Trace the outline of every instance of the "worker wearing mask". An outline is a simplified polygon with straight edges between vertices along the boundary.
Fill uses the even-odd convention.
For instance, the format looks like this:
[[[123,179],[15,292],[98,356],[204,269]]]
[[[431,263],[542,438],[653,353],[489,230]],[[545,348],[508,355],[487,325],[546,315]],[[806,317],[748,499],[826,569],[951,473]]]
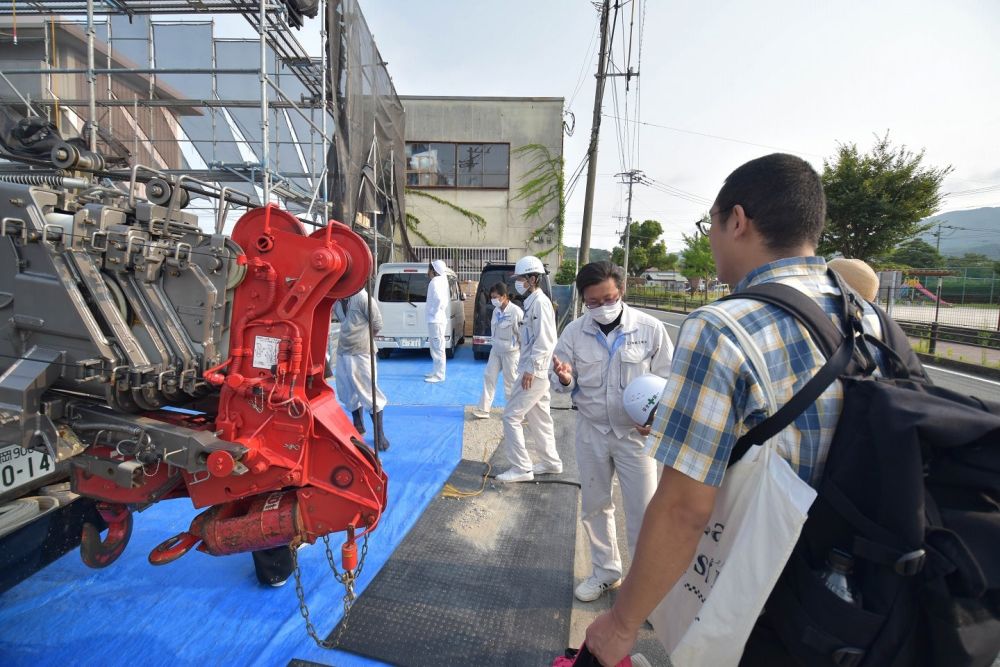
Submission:
[[[547,375],[556,341],[556,323],[552,303],[539,286],[546,269],[539,258],[527,255],[515,263],[515,288],[524,298],[524,315],[520,332],[520,357],[517,369],[519,377],[507,401],[503,416],[505,450],[512,467],[495,478],[504,482],[521,482],[534,480],[534,474],[556,474],[562,472],[563,466],[555,445],[553,422],[549,411],[550,401],[550,387]],[[537,464],[528,453],[525,437],[526,429],[532,437]]]
[[[517,368],[520,356],[519,337],[523,316],[523,311],[509,300],[506,284],[499,282],[490,288],[490,298],[494,308],[491,319],[491,348],[487,365],[484,375],[483,391],[477,407],[473,412],[474,416],[481,419],[489,418],[494,397],[498,374],[502,374],[506,399],[510,401],[517,376]]]
[[[623,572],[617,539],[613,498],[613,476],[617,474],[625,508],[629,549],[634,555],[645,508],[655,492],[658,480],[656,462],[644,452],[644,434],[649,430],[629,416],[625,409],[624,392],[632,380],[646,374],[666,377],[669,373],[673,348],[663,325],[653,317],[624,305],[625,275],[623,269],[607,261],[589,263],[581,268],[575,280],[585,306],[585,314],[566,326],[556,346],[550,378],[554,391],[571,393],[578,412],[576,422],[576,454],[581,486],[582,520],[590,544],[592,573],[575,588],[575,597],[586,602],[597,600],[604,592],[620,585]]]
[[[373,330],[372,335],[376,334],[382,329],[382,316],[375,301],[370,302],[367,291],[363,288],[351,297],[338,300],[334,307],[334,314],[340,322],[340,333],[337,348],[335,374],[336,390],[340,400],[351,411],[355,428],[359,434],[365,434],[365,428],[362,409],[367,410],[371,414],[374,431],[374,440],[378,450],[383,451],[389,449],[389,442],[383,431],[383,410],[388,400],[376,384],[373,391],[371,344],[369,336],[369,321]]]
[[[448,280],[446,276],[447,267],[443,260],[437,259],[432,261],[428,269],[429,282],[425,307],[428,326],[428,338],[430,354],[433,361],[432,372],[424,376],[425,381],[432,383],[443,382],[445,378],[446,363],[445,350],[445,340],[447,328],[449,324],[449,307],[450,301]]]

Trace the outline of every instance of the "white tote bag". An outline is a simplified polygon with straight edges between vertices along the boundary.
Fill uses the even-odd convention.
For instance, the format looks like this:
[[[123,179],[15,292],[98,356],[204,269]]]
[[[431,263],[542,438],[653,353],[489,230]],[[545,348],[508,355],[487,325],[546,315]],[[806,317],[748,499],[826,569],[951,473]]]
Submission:
[[[799,478],[777,451],[787,429],[760,446],[754,446],[728,470],[718,494],[712,516],[700,541],[693,562],[649,618],[675,667],[696,666],[724,667],[738,664],[750,633],[797,541],[809,509],[816,496],[816,491]],[[769,415],[776,411],[769,375],[762,354],[739,323],[720,307],[706,306],[732,329],[761,381],[767,399]]]

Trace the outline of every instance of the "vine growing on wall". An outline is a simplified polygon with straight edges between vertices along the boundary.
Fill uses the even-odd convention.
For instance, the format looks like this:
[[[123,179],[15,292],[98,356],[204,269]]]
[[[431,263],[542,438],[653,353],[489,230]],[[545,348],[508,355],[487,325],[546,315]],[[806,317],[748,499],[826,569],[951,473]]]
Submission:
[[[480,229],[484,229],[487,224],[486,219],[473,211],[464,208],[446,200],[422,190],[416,189],[406,188],[404,192],[406,196],[414,196],[426,198],[450,209],[460,214],[469,220],[473,224]],[[409,225],[411,216],[415,225],[419,225],[421,221],[414,216],[407,214],[408,222],[408,227],[422,238],[423,236]]]
[[[533,143],[515,149],[514,153],[532,160],[533,164],[523,177],[514,199],[528,202],[528,206],[522,217],[527,221],[536,218],[541,219],[542,213],[550,203],[558,202],[556,214],[550,218],[542,220],[542,224],[533,230],[529,237],[529,241],[539,241],[546,232],[552,230],[556,231],[556,243],[551,247],[535,254],[543,258],[562,247],[565,215],[564,172],[564,162],[561,155],[553,156],[549,149],[541,144]]]
[[[419,218],[408,212],[406,214],[406,226],[409,231],[413,233],[419,238],[428,246],[435,246],[438,245],[434,243],[421,232],[418,228],[421,222]]]

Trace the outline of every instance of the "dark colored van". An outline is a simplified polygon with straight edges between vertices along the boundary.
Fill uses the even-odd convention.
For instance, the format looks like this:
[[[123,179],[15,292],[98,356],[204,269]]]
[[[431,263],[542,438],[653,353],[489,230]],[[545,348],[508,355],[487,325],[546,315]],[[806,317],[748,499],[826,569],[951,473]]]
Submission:
[[[484,360],[488,358],[491,347],[491,337],[490,324],[494,308],[489,297],[490,289],[498,282],[506,283],[511,301],[523,309],[523,297],[516,292],[514,285],[514,263],[488,263],[483,269],[480,276],[474,303],[473,316],[473,350],[475,359]],[[548,273],[542,279],[541,287],[544,293],[551,299],[552,293]],[[558,304],[553,302],[554,307],[558,318]]]

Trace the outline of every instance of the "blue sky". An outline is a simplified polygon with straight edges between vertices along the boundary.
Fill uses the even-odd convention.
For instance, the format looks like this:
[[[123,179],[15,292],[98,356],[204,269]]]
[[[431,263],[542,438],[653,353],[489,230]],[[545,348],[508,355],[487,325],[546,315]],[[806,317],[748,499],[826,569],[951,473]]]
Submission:
[[[642,169],[659,187],[635,186],[633,219],[655,218],[663,224],[668,248],[675,252],[714,196],[726,175],[740,163],[775,150],[794,152],[820,168],[840,142],[853,142],[866,149],[887,130],[894,143],[925,151],[928,165],[955,167],[943,190],[953,193],[942,210],[1000,205],[1000,188],[976,195],[956,193],[1000,184],[1000,38],[1000,3],[990,0],[882,0],[878,3],[846,0],[820,5],[792,0],[716,1],[632,0],[623,5],[613,48],[613,63],[625,68],[632,21],[632,67],[640,68],[639,86],[625,93],[622,79],[616,79],[617,105],[609,82],[603,113],[613,116],[637,118],[640,125],[603,117],[592,246],[610,248],[623,228],[624,190],[613,175],[631,168]],[[591,125],[598,13],[589,0],[478,2],[468,0],[361,0],[362,9],[400,95],[562,96],[576,119],[575,133],[564,140],[567,176],[578,166],[585,152]],[[585,183],[582,177],[569,202],[565,243],[578,245]],[[316,54],[318,39],[304,29],[299,38]]]

